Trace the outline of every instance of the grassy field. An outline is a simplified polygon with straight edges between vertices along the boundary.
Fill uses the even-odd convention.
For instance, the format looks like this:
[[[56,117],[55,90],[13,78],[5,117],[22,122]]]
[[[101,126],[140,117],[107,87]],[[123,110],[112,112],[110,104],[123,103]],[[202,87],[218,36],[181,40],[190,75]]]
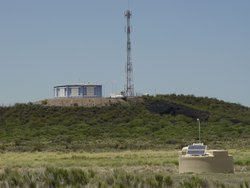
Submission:
[[[174,187],[202,188],[213,187],[238,187],[245,188],[250,187],[250,108],[210,98],[171,94],[153,97],[144,97],[139,100],[125,100],[120,104],[116,104],[100,107],[79,106],[75,105],[70,107],[37,105],[31,103],[0,107],[0,187],[78,187]],[[201,133],[203,142],[213,149],[231,148],[230,153],[234,156],[235,168],[235,174],[178,174],[178,150],[190,143],[197,142],[197,117],[201,120]]]
[[[97,152],[93,153],[87,152],[27,152],[21,153],[9,152],[0,154],[0,187],[78,187],[249,187],[250,183],[250,169],[249,162],[250,150],[244,150],[238,151],[234,150],[230,150],[230,154],[233,154],[235,163],[235,174],[203,174],[199,175],[193,174],[178,174],[178,150],[161,150],[157,151],[147,150],[142,151],[103,152]]]
[[[71,152],[67,153],[59,152],[33,152],[15,153],[11,152],[5,153],[0,154],[0,165],[2,168],[7,167],[15,168],[16,167],[24,168],[28,167],[33,168],[50,166],[57,167],[112,167],[133,166],[144,165],[155,166],[174,165],[178,165],[177,151],[124,151],[122,152],[102,152],[98,153],[94,152],[93,153],[83,152]]]

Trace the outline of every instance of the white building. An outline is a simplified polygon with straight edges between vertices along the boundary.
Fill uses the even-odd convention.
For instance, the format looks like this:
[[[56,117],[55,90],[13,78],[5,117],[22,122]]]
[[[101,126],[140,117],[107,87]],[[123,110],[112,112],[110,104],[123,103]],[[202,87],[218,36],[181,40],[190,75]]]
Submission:
[[[71,85],[67,85],[55,86],[54,89],[54,97],[57,98],[101,98],[102,96],[102,85],[90,84],[75,84]]]

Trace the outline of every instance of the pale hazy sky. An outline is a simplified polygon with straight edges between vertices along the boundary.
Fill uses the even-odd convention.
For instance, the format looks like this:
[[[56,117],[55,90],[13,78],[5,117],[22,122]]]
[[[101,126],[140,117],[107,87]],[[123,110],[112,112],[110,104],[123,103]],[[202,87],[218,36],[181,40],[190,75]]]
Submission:
[[[125,24],[124,11],[128,8],[127,0],[0,0],[0,103],[5,105],[23,102],[34,101],[47,98],[53,98],[53,86],[57,85],[84,82],[100,83],[104,85],[104,93],[108,96],[110,92],[120,91],[124,88],[125,78],[126,44]],[[160,0],[131,0],[130,5],[132,12],[132,58],[134,69],[134,75],[135,91],[152,94],[159,93],[193,94],[197,96],[206,96],[250,106],[250,89],[249,85],[250,77],[250,0],[244,0]]]

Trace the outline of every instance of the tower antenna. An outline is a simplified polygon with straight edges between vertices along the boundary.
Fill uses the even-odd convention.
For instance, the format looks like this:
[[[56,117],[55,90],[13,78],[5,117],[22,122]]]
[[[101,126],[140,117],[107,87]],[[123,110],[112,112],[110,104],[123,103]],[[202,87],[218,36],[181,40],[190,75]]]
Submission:
[[[200,124],[200,120],[201,119],[197,118],[198,126],[198,133],[199,143],[201,143],[201,132],[200,134],[201,130]]]
[[[127,55],[126,70],[126,79],[125,90],[125,94],[127,97],[131,97],[134,96],[134,92],[133,75],[133,68],[131,58],[131,43],[130,39],[131,29],[131,25],[130,21],[132,14],[130,10],[128,9],[125,14],[125,16],[127,19],[126,34],[127,32]]]

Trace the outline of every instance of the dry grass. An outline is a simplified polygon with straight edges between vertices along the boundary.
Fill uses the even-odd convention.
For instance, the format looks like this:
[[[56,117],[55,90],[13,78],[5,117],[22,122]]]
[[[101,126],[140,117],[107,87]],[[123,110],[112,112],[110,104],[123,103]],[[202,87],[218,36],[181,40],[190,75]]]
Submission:
[[[1,168],[9,167],[7,168],[19,167],[24,168],[28,167],[32,168],[48,166],[59,167],[111,167],[134,166],[171,166],[178,165],[178,150],[160,150],[156,151],[150,150],[140,150],[138,151],[97,152],[30,152],[12,152],[0,153],[0,164]],[[233,155],[236,166],[236,170],[240,172],[244,169],[247,170],[250,163],[250,150],[229,150],[229,153]]]
[[[133,166],[144,166],[146,165],[151,166],[155,166],[174,165],[178,164],[177,155],[177,151],[150,151],[134,151],[112,152],[91,153],[85,152],[71,152],[67,153],[45,152],[27,152],[21,153],[9,152],[0,154],[0,165],[2,168],[6,167],[10,168],[15,167],[21,167],[23,168],[28,167],[32,168],[48,166],[61,167],[110,167]]]
[[[250,150],[242,150],[238,151],[234,150],[230,150],[229,154],[233,154],[235,161],[235,174],[203,174],[199,175],[191,174],[178,174],[178,150],[166,151],[163,150],[159,151],[145,150],[143,151],[134,151],[112,152],[102,152],[98,153],[78,152],[61,153],[51,152],[33,152],[17,153],[9,152],[0,154],[0,159],[1,173],[5,173],[7,169],[14,171],[31,174],[34,173],[38,178],[43,175],[47,168],[52,168],[61,169],[80,169],[86,172],[93,171],[96,179],[90,180],[90,184],[93,181],[103,181],[102,177],[106,180],[111,177],[116,178],[115,173],[118,172],[125,176],[130,175],[134,178],[139,178],[140,181],[146,181],[147,178],[151,179],[157,176],[171,177],[175,185],[183,185],[185,188],[185,183],[189,182],[194,183],[198,183],[200,182],[209,187],[240,187],[244,187],[246,185],[250,185],[250,166],[247,165],[250,154]]]

